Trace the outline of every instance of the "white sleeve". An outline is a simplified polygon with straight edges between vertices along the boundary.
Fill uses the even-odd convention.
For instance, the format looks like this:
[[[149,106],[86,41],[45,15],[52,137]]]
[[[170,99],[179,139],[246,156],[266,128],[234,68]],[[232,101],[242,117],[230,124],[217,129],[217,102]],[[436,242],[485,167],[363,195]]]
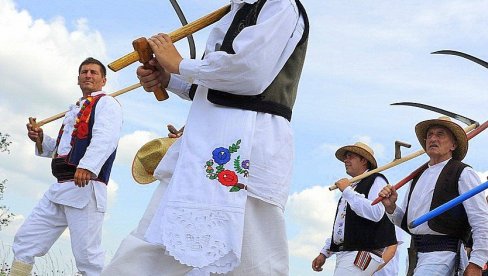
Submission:
[[[189,91],[191,87],[191,84],[186,81],[180,76],[175,74],[171,74],[171,76],[167,89],[171,92],[183,99],[187,100],[191,100],[189,95]]]
[[[83,157],[80,161],[78,167],[89,170],[97,176],[106,161],[116,148],[118,143],[122,126],[122,110],[120,105],[113,97],[105,96],[100,99],[95,108],[95,121],[92,130],[92,137],[89,145]]]
[[[472,229],[473,246],[470,259],[469,261],[481,267],[487,262],[488,258],[488,204],[483,193],[479,193],[474,196],[464,201],[463,204],[467,214],[469,223]],[[461,174],[458,185],[459,194],[463,194],[481,184],[480,179],[474,170],[470,167],[466,167]]]
[[[343,192],[343,196],[347,201],[352,210],[358,215],[369,220],[376,222],[380,221],[385,213],[385,207],[381,204],[371,205],[372,201],[376,199],[378,195],[382,188],[386,186],[387,184],[383,177],[376,177],[374,182],[370,190],[368,198],[352,189],[351,186],[347,187]]]
[[[35,153],[37,156],[46,157],[52,157],[53,154],[56,148],[56,140],[49,136],[45,134],[43,134],[42,149],[43,153],[41,155],[38,151],[36,146],[35,149]]]
[[[400,227],[403,219],[406,214],[405,213],[408,201],[408,196],[410,188],[411,182],[407,188],[407,191],[404,196],[404,198],[401,204],[398,204],[398,199],[396,203],[396,208],[392,214],[387,214],[389,213],[385,211],[385,212],[392,223]]]
[[[335,253],[330,251],[331,242],[331,238],[327,238],[325,242],[325,244],[321,251],[319,252],[323,254],[324,254],[326,258],[332,257],[331,256]]]
[[[232,44],[235,54],[229,54],[225,52],[207,48],[204,59],[200,60],[188,59],[182,59],[179,69],[181,75],[189,82],[213,89],[241,95],[258,95],[268,87],[284,65],[300,40],[304,31],[304,25],[303,20],[299,20],[299,14],[297,8],[289,1],[267,1],[262,8],[255,25],[244,28],[235,38]]]

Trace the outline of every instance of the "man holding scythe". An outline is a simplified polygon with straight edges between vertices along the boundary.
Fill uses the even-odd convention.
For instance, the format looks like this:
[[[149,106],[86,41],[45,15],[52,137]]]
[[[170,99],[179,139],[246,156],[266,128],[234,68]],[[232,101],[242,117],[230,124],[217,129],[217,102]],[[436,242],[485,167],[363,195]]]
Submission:
[[[488,204],[481,193],[476,195],[426,223],[422,224],[415,228],[409,228],[410,224],[413,220],[458,196],[467,192],[481,183],[480,179],[472,168],[461,162],[468,152],[468,141],[465,131],[458,125],[445,118],[421,121],[416,125],[415,130],[418,140],[430,159],[426,170],[413,179],[404,201],[400,206],[396,204],[398,195],[394,187],[387,185],[379,194],[388,216],[392,222],[411,234],[412,242],[410,250],[409,275],[457,275],[459,271],[464,270],[464,275],[481,275],[481,269],[488,259]],[[474,241],[469,263],[466,264],[465,252],[462,243],[466,243],[471,234]]]
[[[57,182],[52,185],[17,232],[13,243],[14,261],[11,268],[10,276],[25,276],[30,275],[35,258],[46,254],[67,227],[70,232],[72,250],[79,272],[85,276],[99,276],[104,265],[104,251],[101,247],[102,226],[106,207],[107,187],[122,125],[122,112],[120,104],[112,97],[106,96],[102,89],[106,82],[106,68],[101,62],[93,58],[88,58],[79,65],[78,83],[83,94],[77,104],[73,104],[66,113],[57,140],[44,134],[42,129],[27,123],[28,137],[33,141],[39,141],[42,154],[36,146],[36,155],[52,158],[51,166],[53,175],[57,178]]]
[[[232,275],[288,275],[288,250],[283,212],[291,180],[293,153],[293,137],[290,122],[308,41],[308,19],[304,8],[299,0],[231,0],[231,11],[219,21],[209,34],[203,60],[183,59],[167,34],[160,34],[147,40],[156,58],[149,62],[156,70],[138,67],[137,74],[146,91],[154,91],[158,88],[165,88],[185,99],[193,101],[185,126],[184,134],[170,147],[153,174],[160,182],[139,225],[121,244],[110,264],[104,270],[103,275],[208,275],[212,273]]]
[[[397,247],[397,241],[394,226],[385,215],[385,210],[383,206],[371,206],[371,202],[376,196],[383,186],[388,183],[385,177],[379,173],[375,173],[357,182],[351,183],[345,178],[335,182],[342,194],[338,204],[331,238],[327,239],[325,245],[318,256],[312,261],[312,270],[321,271],[326,259],[336,253],[336,263],[334,275],[358,275],[370,276],[377,271],[383,275],[394,275],[398,273],[398,268],[389,266],[389,262],[395,255]],[[334,156],[344,163],[347,174],[354,177],[377,168],[377,162],[372,149],[367,145],[361,142],[339,148]]]

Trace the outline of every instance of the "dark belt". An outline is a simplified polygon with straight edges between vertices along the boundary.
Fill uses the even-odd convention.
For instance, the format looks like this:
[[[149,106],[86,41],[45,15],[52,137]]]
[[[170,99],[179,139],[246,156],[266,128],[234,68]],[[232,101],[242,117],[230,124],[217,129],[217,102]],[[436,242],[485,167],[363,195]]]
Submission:
[[[361,251],[366,251],[377,256],[381,258],[383,253],[384,249],[377,249],[373,250],[358,250]],[[337,252],[346,251],[342,242],[341,244],[335,245],[337,244],[333,244],[336,248]]]
[[[56,177],[58,182],[60,182],[69,181],[74,179],[74,175],[76,171],[76,166],[68,164],[66,161],[66,158],[62,157],[52,158],[51,167],[53,176]]]
[[[440,235],[412,235],[413,242],[417,251],[422,253],[438,251],[446,251],[457,252],[458,248],[459,240],[458,238],[448,236]]]

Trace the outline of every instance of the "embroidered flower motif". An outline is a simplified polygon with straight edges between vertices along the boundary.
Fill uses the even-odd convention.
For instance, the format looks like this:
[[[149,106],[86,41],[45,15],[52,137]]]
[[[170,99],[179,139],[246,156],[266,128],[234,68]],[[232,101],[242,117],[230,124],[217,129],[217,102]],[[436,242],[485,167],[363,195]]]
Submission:
[[[225,186],[235,186],[238,182],[238,177],[235,172],[228,170],[222,170],[218,175],[218,179],[221,184]]]
[[[204,166],[207,178],[214,180],[218,180],[220,184],[225,185],[223,186],[231,187],[230,192],[236,192],[247,187],[243,184],[238,182],[239,177],[238,174],[240,174],[244,177],[248,177],[249,173],[249,160],[245,160],[241,162],[240,157],[241,156],[237,156],[232,163],[234,170],[224,167],[231,159],[231,155],[237,152],[240,147],[241,140],[239,140],[227,148],[221,147],[215,148],[212,152],[212,158],[206,162]],[[218,165],[214,168],[215,163]]]
[[[231,158],[231,154],[228,149],[221,147],[217,148],[212,152],[212,154],[213,158],[216,163],[220,165],[226,164],[230,159]]]
[[[242,160],[241,167],[247,170],[248,168],[249,170],[249,160],[244,160],[243,162]]]
[[[96,100],[105,94],[101,94],[94,97],[89,95],[85,100],[78,113],[75,122],[74,129],[72,135],[72,139],[71,144],[73,145],[75,137],[79,139],[83,139],[87,138],[89,130],[89,122],[91,114],[92,109]]]

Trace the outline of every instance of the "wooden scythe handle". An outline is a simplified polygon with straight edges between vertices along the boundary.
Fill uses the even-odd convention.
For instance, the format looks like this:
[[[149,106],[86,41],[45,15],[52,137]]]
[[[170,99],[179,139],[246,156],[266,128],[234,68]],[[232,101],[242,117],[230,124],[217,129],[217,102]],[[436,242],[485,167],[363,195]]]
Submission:
[[[393,161],[385,165],[352,178],[348,180],[351,183],[361,180],[377,172],[380,172],[385,170],[396,166],[409,160],[419,156],[425,153],[426,152],[422,149],[415,152],[400,159],[396,159]],[[466,133],[476,128],[476,124],[473,124],[463,129]],[[333,185],[329,186],[329,190],[331,191],[337,189],[337,187],[334,183]]]
[[[41,154],[43,153],[42,144],[42,140],[41,142],[40,137],[38,137],[35,142],[36,144],[37,149],[39,154]],[[31,124],[33,128],[37,128],[40,126],[36,123],[36,119],[32,117],[29,117],[29,124]]]
[[[186,25],[181,27],[174,31],[168,34],[173,42],[175,42],[204,28],[214,23],[222,18],[226,14],[230,11],[230,5],[226,5]],[[139,55],[137,51],[134,51],[116,60],[108,65],[111,70],[116,72],[117,71],[139,60]]]
[[[46,124],[61,118],[66,114],[66,111],[59,113],[50,117],[40,121],[35,124],[37,125],[35,126],[40,127]],[[134,89],[141,87],[141,83],[137,83],[117,91],[110,94],[109,95],[109,96],[116,97],[120,95],[128,92]]]
[[[134,50],[138,53],[140,62],[143,63],[143,67],[147,69],[155,70],[155,67],[149,64],[149,62],[153,57],[153,52],[149,45],[149,44],[146,38],[142,37],[133,41],[132,43]],[[155,98],[159,101],[163,101],[169,98],[169,96],[166,90],[165,89],[161,87],[157,87],[154,91]]]

